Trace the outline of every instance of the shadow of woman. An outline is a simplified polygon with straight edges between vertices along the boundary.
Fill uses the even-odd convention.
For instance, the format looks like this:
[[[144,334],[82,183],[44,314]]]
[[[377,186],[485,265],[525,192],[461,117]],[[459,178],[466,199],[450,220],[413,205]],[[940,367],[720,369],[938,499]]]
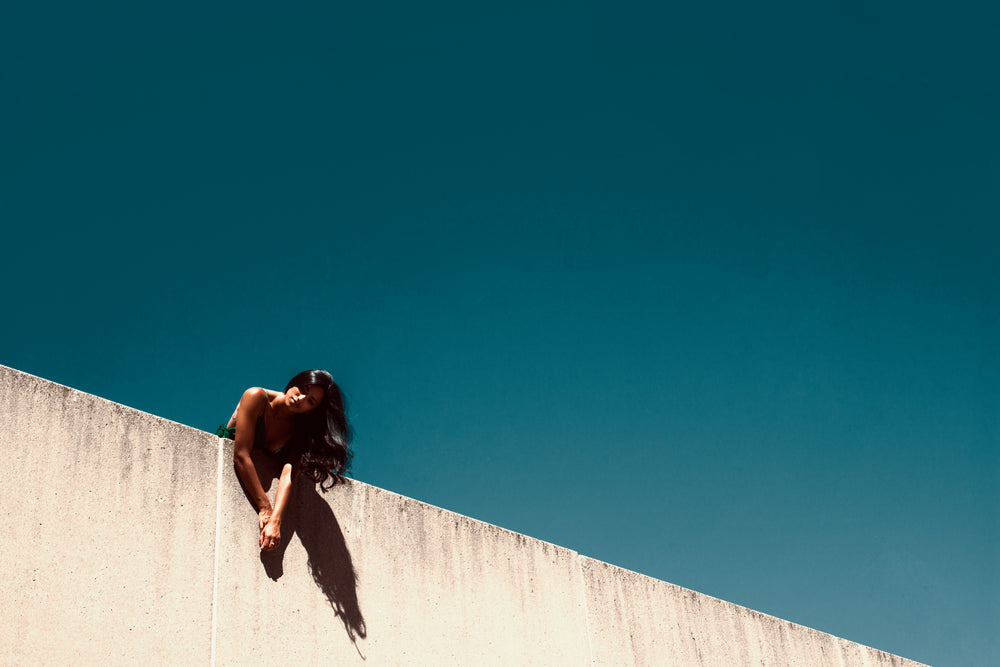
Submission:
[[[282,538],[279,547],[271,552],[261,552],[260,558],[266,573],[274,581],[282,576],[284,554],[293,536],[297,535],[307,554],[307,564],[312,577],[343,624],[349,638],[360,656],[365,659],[356,640],[367,638],[367,630],[357,597],[357,576],[343,532],[328,502],[321,496],[314,483],[301,476],[293,486],[288,511],[282,523]],[[254,451],[252,455],[258,475],[265,490],[280,475],[281,465],[267,454]],[[340,492],[339,487],[330,493]]]

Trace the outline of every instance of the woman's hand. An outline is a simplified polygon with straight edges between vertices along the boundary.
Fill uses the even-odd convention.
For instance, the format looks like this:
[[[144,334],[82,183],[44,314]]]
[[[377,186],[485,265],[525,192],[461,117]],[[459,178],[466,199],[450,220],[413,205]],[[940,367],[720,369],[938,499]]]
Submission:
[[[261,509],[258,514],[259,536],[259,545],[262,550],[264,550],[265,542],[265,530],[267,525],[271,522],[272,516],[272,509],[269,505],[268,507]]]
[[[260,538],[260,547],[262,551],[267,552],[277,548],[281,540],[280,527],[280,519],[276,519],[272,517],[267,522],[262,528]]]
[[[259,510],[258,516],[259,530],[262,536],[265,527],[270,520],[272,513],[272,509],[270,505],[267,507]]]

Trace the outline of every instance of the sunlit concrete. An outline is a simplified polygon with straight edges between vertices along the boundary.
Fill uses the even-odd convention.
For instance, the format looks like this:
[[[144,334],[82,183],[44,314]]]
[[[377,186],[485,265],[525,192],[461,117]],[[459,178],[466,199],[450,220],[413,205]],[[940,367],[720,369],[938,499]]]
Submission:
[[[853,666],[914,665],[918,663],[848,641],[605,563],[580,556],[579,560],[584,574],[593,665],[836,665]]]
[[[145,661],[176,664],[198,662],[210,654],[215,539],[217,470],[216,437],[0,366],[0,502],[6,518],[0,549],[4,566],[1,573],[4,619],[0,626],[0,648],[4,665],[126,663]]]
[[[0,575],[4,620],[0,625],[0,664],[195,664],[218,665],[328,664],[783,665],[912,665],[916,663],[603,563],[570,551],[358,482],[323,493],[302,484],[297,488],[278,553],[262,557],[257,546],[256,518],[233,473],[230,441],[0,366],[1,504],[14,525],[0,544],[7,566]],[[274,486],[276,469],[257,457],[265,487]]]

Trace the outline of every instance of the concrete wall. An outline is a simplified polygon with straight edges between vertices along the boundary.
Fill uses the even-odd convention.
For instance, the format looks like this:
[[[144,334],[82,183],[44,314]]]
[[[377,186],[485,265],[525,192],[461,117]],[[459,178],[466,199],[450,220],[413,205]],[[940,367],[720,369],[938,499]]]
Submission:
[[[257,547],[256,518],[233,473],[231,442],[0,366],[0,500],[10,523],[0,546],[6,565],[0,577],[4,622],[0,624],[0,665],[133,663],[231,665],[315,664],[826,665],[912,665],[916,663],[581,556],[577,553],[357,482],[324,494],[302,484],[297,488],[279,552],[262,557]],[[257,459],[266,487],[276,484],[271,463]]]
[[[0,623],[0,647],[4,664],[128,663],[148,656],[157,661],[195,662],[210,654],[216,520],[217,438],[80,392],[0,367],[0,504],[5,518],[0,547],[4,567],[0,576],[4,622]]]

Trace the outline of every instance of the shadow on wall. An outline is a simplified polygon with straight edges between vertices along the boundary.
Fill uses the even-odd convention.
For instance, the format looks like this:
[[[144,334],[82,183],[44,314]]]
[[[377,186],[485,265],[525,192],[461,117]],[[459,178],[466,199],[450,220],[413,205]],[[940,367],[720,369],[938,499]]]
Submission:
[[[357,640],[366,638],[367,632],[357,595],[357,577],[343,532],[328,502],[322,497],[315,484],[301,477],[293,486],[291,504],[282,525],[281,545],[274,551],[260,554],[261,561],[267,575],[274,581],[284,574],[283,561],[285,552],[293,537],[297,535],[307,554],[309,569],[313,579],[343,624],[349,638],[363,659]],[[266,454],[254,450],[252,457],[263,486],[266,490],[280,473],[280,464]],[[336,487],[328,493],[342,492]]]

